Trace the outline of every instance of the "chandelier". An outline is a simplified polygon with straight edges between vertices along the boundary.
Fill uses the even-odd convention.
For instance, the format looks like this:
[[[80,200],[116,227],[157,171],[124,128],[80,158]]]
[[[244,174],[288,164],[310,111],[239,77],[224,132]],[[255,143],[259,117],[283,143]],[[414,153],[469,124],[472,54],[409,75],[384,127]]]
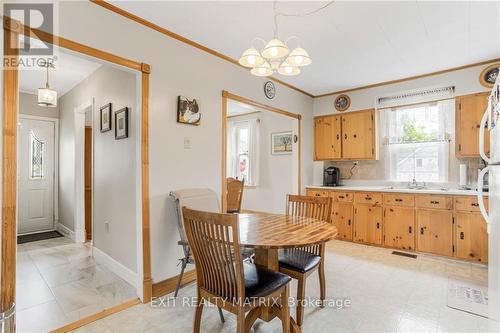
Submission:
[[[290,37],[284,42],[278,38],[278,24],[277,20],[278,16],[289,16],[301,17],[313,14],[331,5],[335,1],[330,1],[325,5],[312,11],[305,13],[288,14],[277,12],[277,1],[274,1],[273,7],[274,15],[274,37],[268,42],[260,38],[254,38],[250,48],[244,51],[239,60],[239,64],[250,69],[251,74],[258,76],[269,76],[276,72],[286,76],[294,76],[300,74],[301,67],[309,65],[312,61],[307,51],[300,46],[300,39],[298,45],[290,51],[289,42],[294,39],[299,39],[295,36]],[[254,41],[261,41],[263,46],[259,51],[254,45]]]
[[[300,74],[300,67],[309,65],[312,61],[309,55],[305,49],[299,46],[290,51],[287,45],[290,40],[297,37],[294,36],[290,38],[284,43],[276,36],[267,43],[262,39],[256,37],[254,41],[258,40],[263,42],[264,46],[260,52],[257,48],[253,46],[245,51],[243,53],[238,62],[243,66],[251,68],[250,72],[254,75],[259,76],[269,76],[276,72],[283,75],[292,76]]]

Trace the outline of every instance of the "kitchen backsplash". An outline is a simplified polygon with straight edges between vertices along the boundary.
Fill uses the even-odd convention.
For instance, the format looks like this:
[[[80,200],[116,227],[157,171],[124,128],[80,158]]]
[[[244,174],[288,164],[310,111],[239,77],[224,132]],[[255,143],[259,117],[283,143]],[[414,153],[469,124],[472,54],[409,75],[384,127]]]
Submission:
[[[339,167],[342,180],[380,180],[389,181],[389,170],[386,170],[386,163],[387,159],[382,156],[376,161],[358,161],[358,165],[352,169],[352,177],[350,171],[354,165],[354,161],[330,162],[324,162],[324,168],[331,166]],[[454,155],[454,150],[450,159],[448,174],[448,183],[455,184],[459,184],[459,164],[466,164],[468,168],[468,185],[474,188],[476,187],[478,170],[484,167],[484,166],[480,158],[475,158],[457,159]]]

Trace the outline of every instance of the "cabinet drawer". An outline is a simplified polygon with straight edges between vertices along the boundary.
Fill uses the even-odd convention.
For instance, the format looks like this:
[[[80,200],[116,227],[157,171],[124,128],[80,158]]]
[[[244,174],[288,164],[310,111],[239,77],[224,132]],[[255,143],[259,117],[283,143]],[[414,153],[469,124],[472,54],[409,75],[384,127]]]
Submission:
[[[382,203],[382,194],[380,193],[355,193],[354,195],[354,199],[355,203],[363,203],[377,205]]]
[[[334,200],[338,202],[352,202],[353,200],[353,193],[347,192],[335,192],[334,196]]]
[[[384,204],[389,205],[402,206],[413,207],[415,203],[415,199],[413,195],[402,194],[396,193],[387,193],[383,195]]]
[[[434,209],[453,210],[453,200],[451,197],[436,195],[420,195],[416,197],[416,204],[417,208],[430,208]]]
[[[455,209],[458,211],[480,212],[478,201],[476,196],[471,196],[467,197],[459,197],[455,198]],[[488,210],[488,199],[485,198],[485,205]]]
[[[329,197],[329,192],[331,191],[316,189],[307,189],[306,193],[308,197],[309,196]]]

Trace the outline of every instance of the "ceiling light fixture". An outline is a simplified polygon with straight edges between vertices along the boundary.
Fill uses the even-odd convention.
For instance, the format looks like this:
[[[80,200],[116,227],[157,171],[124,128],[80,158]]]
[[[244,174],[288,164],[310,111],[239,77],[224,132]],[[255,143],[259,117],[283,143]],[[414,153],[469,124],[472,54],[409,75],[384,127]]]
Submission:
[[[293,35],[283,43],[278,37],[278,24],[277,20],[278,16],[305,16],[313,14],[331,5],[335,1],[332,1],[317,9],[307,13],[292,14],[278,13],[276,9],[277,2],[274,1],[273,9],[274,11],[274,37],[268,42],[260,38],[255,38],[252,42],[252,47],[243,52],[239,60],[239,64],[245,67],[251,68],[250,72],[254,75],[259,76],[270,76],[275,72],[287,76],[294,76],[300,74],[300,67],[310,65],[312,60],[307,51],[300,46],[300,40],[297,47],[290,52],[288,45],[292,39],[300,39]],[[260,52],[253,45],[255,41],[259,41],[263,43],[263,47]]]
[[[46,82],[45,87],[42,88],[38,88],[38,102],[37,104],[42,107],[56,107],[57,105],[57,91],[54,90],[50,88],[49,83],[49,67],[53,67],[53,65],[47,61],[46,60],[44,65],[46,68]]]

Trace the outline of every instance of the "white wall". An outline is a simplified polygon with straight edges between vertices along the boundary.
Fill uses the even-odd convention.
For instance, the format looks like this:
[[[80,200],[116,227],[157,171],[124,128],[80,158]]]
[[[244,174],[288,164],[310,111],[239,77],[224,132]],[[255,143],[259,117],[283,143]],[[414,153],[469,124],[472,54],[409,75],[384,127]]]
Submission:
[[[259,152],[259,161],[258,165],[259,181],[257,187],[246,187],[243,194],[242,208],[250,210],[277,213],[284,213],[285,209],[285,199],[287,194],[297,194],[297,180],[298,176],[297,169],[298,144],[293,143],[293,154],[287,155],[271,155],[271,133],[291,131],[295,134],[297,133],[297,124],[298,120],[282,115],[268,111],[262,111],[256,117],[260,119],[259,128],[260,143]],[[246,116],[231,117],[229,121],[243,120]]]
[[[372,108],[376,107],[377,98],[384,96],[388,96],[396,93],[421,88],[441,86],[455,86],[455,94],[456,96],[469,94],[488,90],[479,83],[479,75],[483,68],[489,65],[482,65],[446,73],[398,83],[360,90],[346,93],[351,99],[351,105],[347,112]],[[360,161],[357,173],[353,178],[366,180],[383,179],[385,175],[384,160],[384,156],[382,153],[380,161]],[[450,156],[449,181],[453,183],[458,182],[458,164],[465,163],[469,165],[470,178],[479,165],[479,159],[456,159],[454,156],[454,140],[450,146],[451,152]],[[314,162],[313,180],[313,184],[322,184],[323,170],[325,166],[334,165],[340,167],[342,176],[348,175],[348,170],[352,167],[352,162]],[[313,104],[313,110],[314,116],[332,114],[336,112],[333,105],[334,100],[338,95],[333,95],[314,99]]]
[[[279,108],[303,115],[303,163],[302,168],[303,184],[310,184],[312,180],[312,158],[312,98],[277,83],[277,96],[272,100],[266,99],[262,90],[266,79],[254,77],[246,70],[145,27],[87,1],[61,2],[59,6],[59,35],[66,38],[134,60],[150,64],[152,69],[150,77],[150,175],[152,276],[154,283],[178,274],[177,259],[182,256],[181,249],[177,244],[178,234],[175,221],[167,220],[166,201],[170,190],[191,187],[207,187],[221,193],[221,107],[221,91],[225,90]],[[178,94],[197,98],[203,117],[200,126],[183,125],[176,123],[176,105]],[[184,137],[192,137],[192,149],[183,149]]]
[[[137,134],[135,128],[138,120],[136,107],[136,75],[127,71],[120,70],[105,64],[67,93],[60,100],[60,187],[60,223],[75,231],[74,209],[75,205],[75,158],[74,145],[75,141],[74,112],[76,108],[95,99],[93,123],[94,174],[93,191],[93,240],[96,247],[133,271],[137,272],[136,190],[136,169],[135,158]],[[129,107],[129,137],[121,140],[114,140],[114,112],[126,106]],[[104,133],[100,133],[99,120],[99,107],[112,102],[112,130]],[[105,229],[104,222],[109,222],[109,233]]]
[[[55,107],[41,107],[37,105],[38,99],[37,95],[21,92],[19,94],[19,113],[22,114],[34,116],[55,118],[59,118],[59,105]]]

